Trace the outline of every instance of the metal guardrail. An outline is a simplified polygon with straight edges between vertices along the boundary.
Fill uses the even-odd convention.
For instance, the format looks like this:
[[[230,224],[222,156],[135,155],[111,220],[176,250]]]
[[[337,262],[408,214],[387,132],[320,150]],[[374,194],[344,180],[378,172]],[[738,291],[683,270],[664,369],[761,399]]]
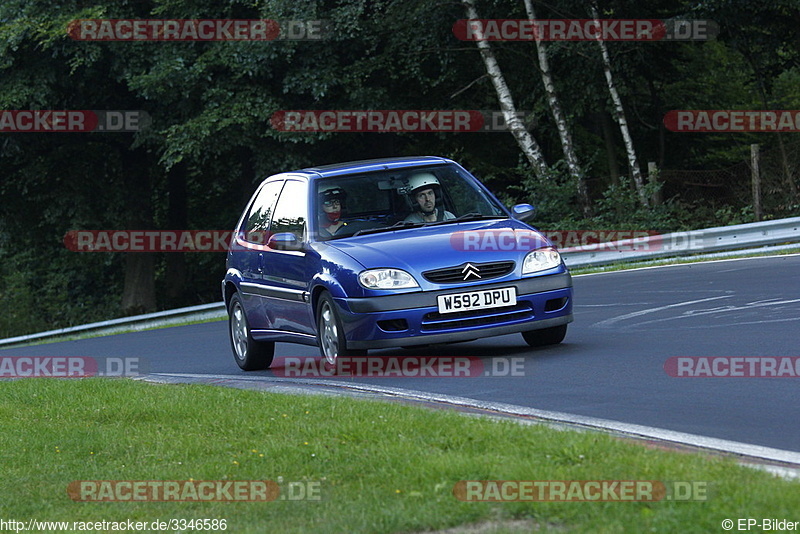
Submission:
[[[560,250],[568,268],[609,265],[613,263],[628,262],[710,253],[790,243],[800,243],[800,217],[681,232],[574,247]]]
[[[622,262],[631,262],[679,256],[694,255],[787,243],[800,243],[800,217],[675,233],[562,249],[561,254],[569,268],[599,266]],[[105,321],[0,340],[0,347],[4,347],[81,334],[107,335],[120,332],[141,330],[191,322],[224,318],[227,314],[223,304],[220,302]]]
[[[116,319],[54,330],[4,339],[0,339],[0,347],[16,345],[56,338],[62,338],[74,335],[85,334],[105,335],[130,331],[135,331],[205,320],[211,320],[227,316],[223,302],[195,306]]]

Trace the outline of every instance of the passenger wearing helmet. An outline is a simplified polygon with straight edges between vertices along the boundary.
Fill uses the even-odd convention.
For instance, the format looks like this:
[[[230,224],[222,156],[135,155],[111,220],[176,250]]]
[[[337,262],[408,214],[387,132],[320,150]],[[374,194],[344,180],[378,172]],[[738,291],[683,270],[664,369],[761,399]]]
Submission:
[[[451,212],[447,211],[440,207],[436,207],[437,196],[441,188],[440,183],[434,174],[425,172],[412,175],[409,180],[410,197],[415,210],[405,218],[405,221],[419,223],[440,221],[454,219],[455,217]]]
[[[344,189],[337,186],[325,186],[321,186],[318,194],[319,204],[321,210],[319,219],[320,237],[325,238],[329,238],[337,235],[337,233],[345,233],[344,229],[348,224],[341,220],[343,210],[346,209],[346,199],[347,195]]]

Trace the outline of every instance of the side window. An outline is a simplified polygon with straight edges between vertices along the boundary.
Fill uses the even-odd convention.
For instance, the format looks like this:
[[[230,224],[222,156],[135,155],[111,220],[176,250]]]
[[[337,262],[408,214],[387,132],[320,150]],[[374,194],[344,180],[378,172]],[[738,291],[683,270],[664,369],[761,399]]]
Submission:
[[[262,243],[266,243],[266,237],[270,219],[275,203],[284,181],[279,180],[265,185],[258,194],[251,208],[244,226],[245,234],[244,239],[251,242]]]
[[[298,181],[291,180],[286,182],[277,204],[275,208],[269,233],[273,234],[288,232],[295,234],[298,240],[305,241],[305,236],[307,220],[307,206],[308,200],[306,183]]]

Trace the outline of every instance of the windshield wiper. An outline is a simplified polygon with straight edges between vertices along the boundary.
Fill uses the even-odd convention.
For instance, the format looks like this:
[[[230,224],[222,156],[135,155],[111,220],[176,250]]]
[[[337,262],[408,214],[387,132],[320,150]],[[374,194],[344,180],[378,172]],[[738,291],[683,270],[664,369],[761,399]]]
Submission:
[[[423,227],[462,222],[471,220],[492,219],[499,219],[505,217],[498,215],[486,215],[476,212],[470,212],[456,218],[442,221],[426,222],[415,222],[402,220],[386,227],[378,227],[359,230],[352,236],[355,236],[371,234],[392,231],[405,228],[419,227]]]
[[[403,228],[408,228],[412,227],[423,226],[423,223],[414,222],[401,220],[387,227],[378,227],[360,230],[353,234],[355,236],[384,232],[397,230]]]
[[[492,219],[501,219],[506,217],[499,215],[486,215],[476,212],[470,212],[457,217],[453,219],[451,219],[429,223],[426,225],[437,225],[455,223],[473,220]]]

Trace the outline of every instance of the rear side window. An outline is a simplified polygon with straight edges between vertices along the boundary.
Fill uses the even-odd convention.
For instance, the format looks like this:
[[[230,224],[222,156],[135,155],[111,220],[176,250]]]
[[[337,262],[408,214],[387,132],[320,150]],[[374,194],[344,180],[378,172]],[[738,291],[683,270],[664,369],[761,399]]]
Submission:
[[[265,243],[270,220],[275,203],[284,181],[279,180],[273,182],[267,183],[259,192],[250,210],[245,226],[245,234],[244,238],[248,241],[258,243]]]
[[[307,222],[307,206],[308,200],[306,183],[298,181],[291,180],[286,182],[277,204],[275,208],[269,233],[274,234],[286,232],[292,233],[301,241],[305,241],[306,228]]]

